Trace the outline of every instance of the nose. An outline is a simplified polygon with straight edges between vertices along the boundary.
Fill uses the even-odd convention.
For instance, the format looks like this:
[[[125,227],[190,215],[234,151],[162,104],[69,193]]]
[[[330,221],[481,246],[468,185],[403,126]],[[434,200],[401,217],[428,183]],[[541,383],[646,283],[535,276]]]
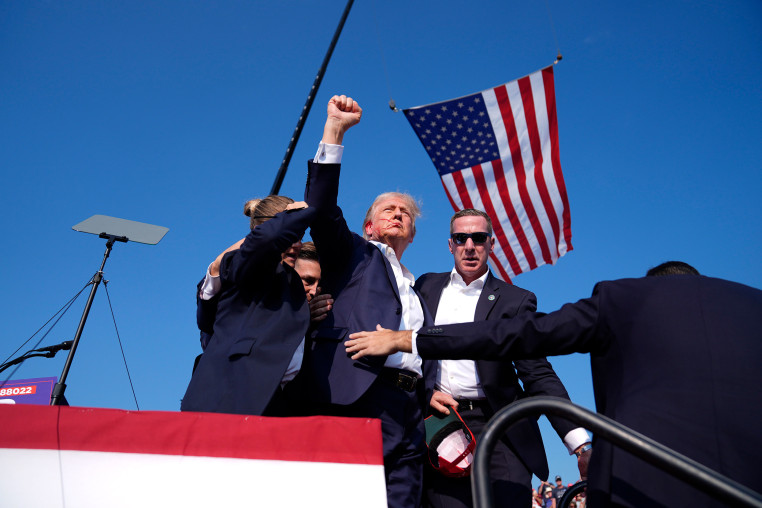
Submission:
[[[475,245],[472,238],[468,237],[464,245],[467,250],[473,250],[475,249]]]

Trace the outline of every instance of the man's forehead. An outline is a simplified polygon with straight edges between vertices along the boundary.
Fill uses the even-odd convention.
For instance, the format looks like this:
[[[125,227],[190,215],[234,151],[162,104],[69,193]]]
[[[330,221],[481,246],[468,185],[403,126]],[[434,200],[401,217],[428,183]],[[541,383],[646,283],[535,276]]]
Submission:
[[[303,270],[315,271],[320,272],[320,265],[316,260],[297,258],[296,263],[297,271]]]
[[[481,216],[463,216],[453,220],[453,232],[471,232],[466,230],[470,230],[474,231],[487,232],[488,227],[486,219]]]
[[[390,197],[379,202],[376,209],[382,210],[387,208],[391,206],[395,206],[404,209],[408,209],[409,207],[407,201],[401,198],[397,197]]]

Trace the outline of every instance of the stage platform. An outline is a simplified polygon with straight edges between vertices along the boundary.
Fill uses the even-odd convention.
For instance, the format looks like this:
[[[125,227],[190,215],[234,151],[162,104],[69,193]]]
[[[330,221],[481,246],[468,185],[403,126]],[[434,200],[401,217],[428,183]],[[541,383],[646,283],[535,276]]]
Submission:
[[[380,420],[335,417],[273,418],[206,413],[188,413],[22,405],[0,405],[0,490],[3,506],[39,508],[67,507],[236,507],[240,506],[279,507],[386,507]]]

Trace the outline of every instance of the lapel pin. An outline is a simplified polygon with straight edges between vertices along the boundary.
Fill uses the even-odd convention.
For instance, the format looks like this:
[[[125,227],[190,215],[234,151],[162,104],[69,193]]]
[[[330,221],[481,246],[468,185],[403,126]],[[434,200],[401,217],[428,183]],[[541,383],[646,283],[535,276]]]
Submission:
[[[492,294],[488,296],[488,300],[491,301],[495,300],[495,296]]]

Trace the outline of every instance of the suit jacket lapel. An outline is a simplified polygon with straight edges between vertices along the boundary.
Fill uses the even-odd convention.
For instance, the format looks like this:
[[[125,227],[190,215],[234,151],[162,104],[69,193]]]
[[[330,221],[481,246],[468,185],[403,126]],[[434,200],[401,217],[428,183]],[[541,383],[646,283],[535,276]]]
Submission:
[[[433,319],[436,319],[437,312],[442,293],[449,281],[450,277],[450,273],[444,273],[442,274],[436,274],[436,278],[434,279],[433,290],[427,292],[428,298],[424,298],[425,302],[431,313]]]
[[[487,319],[490,313],[500,298],[500,288],[492,274],[489,272],[477,304],[475,312],[474,321],[483,321]]]

